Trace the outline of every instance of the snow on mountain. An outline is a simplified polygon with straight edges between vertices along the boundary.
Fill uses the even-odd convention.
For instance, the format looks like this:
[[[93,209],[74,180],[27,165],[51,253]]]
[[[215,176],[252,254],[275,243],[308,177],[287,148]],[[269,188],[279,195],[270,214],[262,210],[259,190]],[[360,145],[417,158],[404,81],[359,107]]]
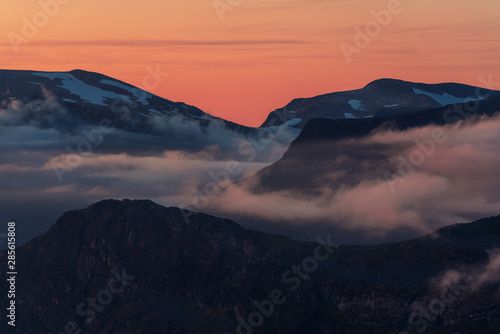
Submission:
[[[261,140],[269,144],[269,154],[282,153],[299,133],[291,128],[302,120],[294,120],[287,124],[279,125],[271,131],[258,128],[244,126],[213,116],[183,102],[174,102],[155,95],[129,84],[101,74],[79,70],[67,72],[52,72],[0,70],[0,110],[7,110],[16,117],[0,117],[0,127],[7,121],[11,127],[14,118],[17,126],[22,126],[29,123],[41,128],[64,133],[75,133],[81,135],[82,127],[98,128],[104,119],[112,121],[114,132],[100,147],[113,152],[150,151],[178,150],[197,151],[210,147],[218,147],[220,156],[229,155],[240,158],[236,144],[247,141],[258,145]],[[266,150],[259,150],[259,160],[274,161],[278,158],[266,157]],[[53,142],[63,144],[63,140],[54,138]],[[279,143],[274,139],[275,133],[280,135]],[[68,138],[67,141],[78,141],[78,138]],[[280,145],[279,149],[271,148],[275,144]]]
[[[293,127],[293,126],[298,124],[303,120],[300,118],[295,118],[291,120],[286,122],[284,125],[286,126]]]
[[[348,101],[349,105],[355,110],[361,111],[365,110],[365,107],[362,101],[360,100],[353,99]]]
[[[382,79],[371,82],[361,89],[326,94],[309,98],[296,98],[283,108],[275,109],[261,126],[266,127],[282,124],[294,118],[301,118],[303,121],[293,126],[301,129],[310,119],[321,118],[332,119],[357,118],[366,118],[389,113],[394,114],[440,107],[446,105],[484,99],[487,96],[499,96],[500,92],[496,91],[488,91],[471,86],[453,83],[437,84],[429,84],[415,83],[392,79]]]
[[[106,114],[112,109],[115,113],[122,113],[128,109],[131,113],[144,118],[155,116],[171,117],[176,115],[189,119],[202,119],[205,115],[207,119],[220,120],[216,117],[205,113],[199,109],[181,102],[170,101],[145,91],[137,87],[101,74],[79,70],[75,70],[68,72],[51,72],[29,71],[0,70],[0,92],[4,91],[3,98],[31,100],[45,99],[43,89],[51,94],[62,104],[69,109],[80,108],[91,108]]]
[[[129,96],[102,89],[88,84],[77,78],[72,74],[59,72],[48,73],[40,72],[36,72],[32,74],[50,79],[51,81],[56,80],[60,81],[60,83],[55,85],[68,90],[71,95],[76,95],[83,101],[98,105],[107,106],[110,101],[117,99],[123,100],[132,103],[133,101]],[[124,89],[125,86],[118,84],[114,84],[114,86]],[[110,80],[106,80],[107,82],[111,82]]]
[[[451,95],[447,93],[439,94],[429,92],[421,90],[417,88],[413,88],[413,91],[417,94],[425,95],[428,96],[442,105],[442,106],[452,104],[463,103],[483,99],[481,96],[477,97],[459,98]]]

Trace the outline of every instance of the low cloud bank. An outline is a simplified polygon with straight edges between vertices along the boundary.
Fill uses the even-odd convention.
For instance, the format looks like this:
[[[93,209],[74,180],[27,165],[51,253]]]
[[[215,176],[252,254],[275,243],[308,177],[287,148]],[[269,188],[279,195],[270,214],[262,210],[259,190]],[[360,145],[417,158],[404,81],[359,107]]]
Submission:
[[[436,280],[440,286],[447,286],[451,284],[462,284],[473,289],[479,289],[500,283],[500,249],[494,249],[489,252],[489,258],[487,264],[473,268],[466,268],[449,270]]]
[[[350,139],[327,144],[337,147],[333,161],[322,175],[307,175],[307,168],[303,170],[304,176],[311,183],[289,190],[255,192],[255,185],[262,181],[254,178],[251,183],[242,183],[228,188],[222,194],[211,201],[211,211],[230,217],[245,217],[254,221],[261,219],[273,224],[294,225],[306,229],[318,222],[326,223],[336,228],[351,231],[363,231],[368,235],[381,238],[399,229],[412,229],[415,235],[420,235],[450,224],[465,222],[500,213],[500,179],[498,175],[500,160],[500,117],[470,121],[444,127],[430,126],[403,132],[385,130],[360,139]],[[311,174],[318,170],[318,166],[310,166]],[[297,184],[297,180],[290,180],[290,184]]]

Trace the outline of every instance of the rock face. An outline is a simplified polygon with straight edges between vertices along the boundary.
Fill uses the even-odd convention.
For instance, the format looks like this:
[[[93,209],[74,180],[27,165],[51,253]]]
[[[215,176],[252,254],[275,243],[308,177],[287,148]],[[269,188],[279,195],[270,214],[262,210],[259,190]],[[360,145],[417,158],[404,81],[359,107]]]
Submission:
[[[7,328],[5,319],[1,319],[2,333],[221,333],[398,333],[402,332],[449,333],[497,333],[500,322],[500,297],[495,279],[476,286],[470,278],[473,273],[483,274],[490,269],[492,250],[500,247],[500,216],[487,218],[473,223],[450,226],[425,237],[404,242],[367,247],[329,245],[325,236],[317,243],[304,243],[243,228],[234,222],[206,215],[160,206],[150,201],[106,200],[84,209],[66,212],[48,232],[17,249],[18,280],[17,285],[17,320],[15,328]],[[438,283],[442,275],[451,268],[469,273],[465,283],[446,281],[448,288]],[[7,253],[1,252],[0,290],[6,291]],[[6,296],[2,295],[2,305],[6,305]]]

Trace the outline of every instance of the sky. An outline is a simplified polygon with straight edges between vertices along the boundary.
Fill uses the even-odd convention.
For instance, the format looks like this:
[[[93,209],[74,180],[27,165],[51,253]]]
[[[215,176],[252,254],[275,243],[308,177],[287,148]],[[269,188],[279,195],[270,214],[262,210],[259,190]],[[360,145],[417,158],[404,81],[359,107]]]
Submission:
[[[170,100],[185,102],[212,114],[244,125],[259,126],[271,111],[284,106],[294,98],[314,96],[336,91],[360,88],[375,79],[388,77],[427,83],[458,82],[485,87],[485,77],[500,82],[500,46],[498,34],[500,26],[500,2],[496,0],[370,0],[169,0],[105,0],[37,0],[0,0],[2,11],[0,23],[0,67],[4,69],[25,69],[45,71],[65,71],[80,69],[102,73],[143,88],[144,80],[154,68],[163,74],[161,82],[149,91]]]

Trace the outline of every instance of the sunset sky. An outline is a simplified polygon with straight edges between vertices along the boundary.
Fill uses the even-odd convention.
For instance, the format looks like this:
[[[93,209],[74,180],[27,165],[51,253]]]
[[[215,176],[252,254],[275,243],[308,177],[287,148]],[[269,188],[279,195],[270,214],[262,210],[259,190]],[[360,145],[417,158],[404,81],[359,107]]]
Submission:
[[[351,56],[351,62],[347,62],[340,48],[341,42],[355,46],[356,27],[364,30],[367,23],[374,20],[371,13],[387,9],[392,0],[222,0],[214,2],[226,8],[225,12],[217,12],[213,0],[118,0],[96,1],[60,0],[59,9],[49,6],[52,15],[43,16],[41,3],[55,4],[55,0],[0,0],[2,6],[0,54],[1,68],[58,71],[77,69],[99,72],[141,87],[148,68],[159,67],[170,75],[152,92],[170,100],[186,102],[212,114],[246,125],[259,126],[270,111],[283,106],[295,97],[307,97],[335,91],[359,88],[376,78],[387,77],[431,83],[451,81],[483,86],[485,78],[492,75],[495,81],[500,81],[500,0],[402,0],[397,13],[390,15],[388,24],[373,33],[369,43]],[[23,37],[16,53],[11,44],[12,36]],[[27,35],[25,25],[35,20],[39,27]]]

